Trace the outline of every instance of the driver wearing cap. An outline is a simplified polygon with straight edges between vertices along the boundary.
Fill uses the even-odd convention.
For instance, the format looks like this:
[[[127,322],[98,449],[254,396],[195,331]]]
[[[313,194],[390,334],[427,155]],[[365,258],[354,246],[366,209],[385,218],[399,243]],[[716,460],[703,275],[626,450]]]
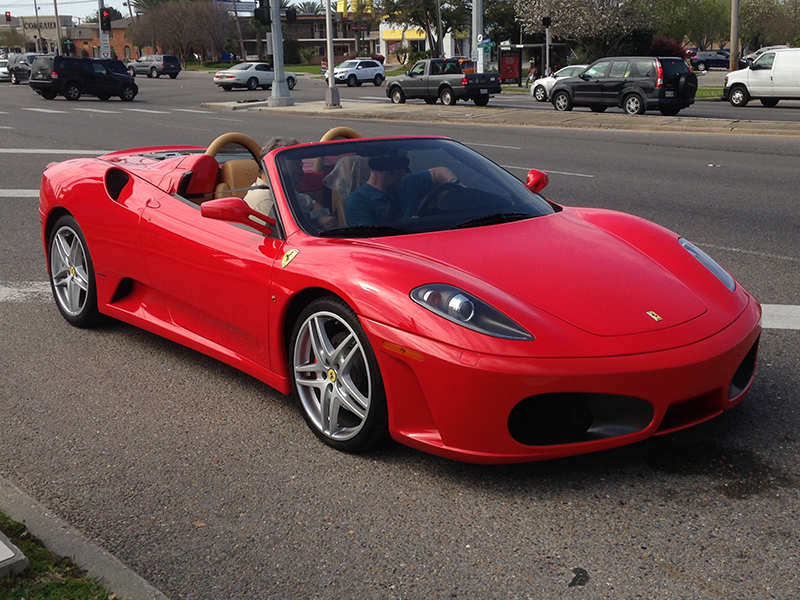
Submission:
[[[408,172],[409,161],[407,157],[394,155],[371,158],[368,163],[371,171],[368,181],[348,196],[346,207],[346,218],[348,226],[371,226],[388,225],[400,220],[411,218],[417,211],[420,200],[435,187],[442,184],[458,181],[452,171],[445,167],[437,167],[413,173]]]

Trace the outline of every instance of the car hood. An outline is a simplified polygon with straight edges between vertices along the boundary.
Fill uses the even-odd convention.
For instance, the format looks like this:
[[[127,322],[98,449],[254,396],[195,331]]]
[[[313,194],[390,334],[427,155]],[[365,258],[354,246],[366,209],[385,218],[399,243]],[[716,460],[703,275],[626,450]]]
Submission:
[[[452,280],[439,282],[463,286],[473,277],[477,288],[487,284],[502,294],[509,294],[541,311],[545,311],[587,332],[601,336],[622,336],[649,332],[679,325],[703,315],[708,310],[704,301],[666,268],[628,242],[592,223],[562,212],[515,223],[432,234],[381,238],[380,243],[437,262],[451,272]],[[481,295],[473,288],[466,290]]]

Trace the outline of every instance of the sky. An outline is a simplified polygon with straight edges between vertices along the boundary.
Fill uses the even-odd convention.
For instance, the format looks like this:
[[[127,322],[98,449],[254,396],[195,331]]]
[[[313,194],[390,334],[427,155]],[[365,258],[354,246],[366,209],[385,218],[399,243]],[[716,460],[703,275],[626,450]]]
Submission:
[[[84,18],[98,11],[98,0],[56,0],[59,16],[70,15],[74,17]],[[35,16],[34,0],[2,0],[0,4],[3,8],[3,12],[11,11],[12,15]],[[39,15],[54,15],[54,0],[38,0]],[[123,0],[104,0],[105,6],[112,6],[125,16],[129,16],[128,7],[123,5]]]

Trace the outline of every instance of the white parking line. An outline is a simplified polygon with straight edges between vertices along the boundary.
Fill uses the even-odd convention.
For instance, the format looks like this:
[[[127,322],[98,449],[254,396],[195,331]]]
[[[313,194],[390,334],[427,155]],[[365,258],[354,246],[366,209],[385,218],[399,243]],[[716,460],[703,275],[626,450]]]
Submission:
[[[776,305],[766,304],[761,306],[763,311],[762,326],[766,329],[783,329],[800,330],[800,306],[784,305]]]
[[[83,108],[77,107],[72,110],[87,112],[100,113],[107,114],[121,114],[120,111],[92,108]]]
[[[38,198],[39,194],[39,190],[23,189],[0,189],[0,197],[19,198],[36,197]]]
[[[159,114],[163,115],[165,114],[169,114],[169,111],[163,111],[146,109],[130,108],[121,109],[125,111],[153,114]]]
[[[199,110],[195,109],[189,109],[175,108],[171,110],[182,112],[192,113],[203,114],[208,114],[212,111]]]
[[[57,110],[53,109],[35,108],[28,107],[24,107],[20,109],[23,110],[36,112],[52,114],[68,114],[68,111]]]

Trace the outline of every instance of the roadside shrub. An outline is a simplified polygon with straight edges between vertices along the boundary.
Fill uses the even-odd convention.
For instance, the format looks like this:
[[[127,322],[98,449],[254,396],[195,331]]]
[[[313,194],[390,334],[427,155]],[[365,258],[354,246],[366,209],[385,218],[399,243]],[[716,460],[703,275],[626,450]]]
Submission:
[[[677,57],[682,59],[686,59],[686,51],[680,43],[671,39],[662,37],[655,40],[653,42],[648,53],[650,56]]]
[[[408,58],[408,64],[414,65],[417,61],[430,58],[430,51],[417,51],[409,53]]]

